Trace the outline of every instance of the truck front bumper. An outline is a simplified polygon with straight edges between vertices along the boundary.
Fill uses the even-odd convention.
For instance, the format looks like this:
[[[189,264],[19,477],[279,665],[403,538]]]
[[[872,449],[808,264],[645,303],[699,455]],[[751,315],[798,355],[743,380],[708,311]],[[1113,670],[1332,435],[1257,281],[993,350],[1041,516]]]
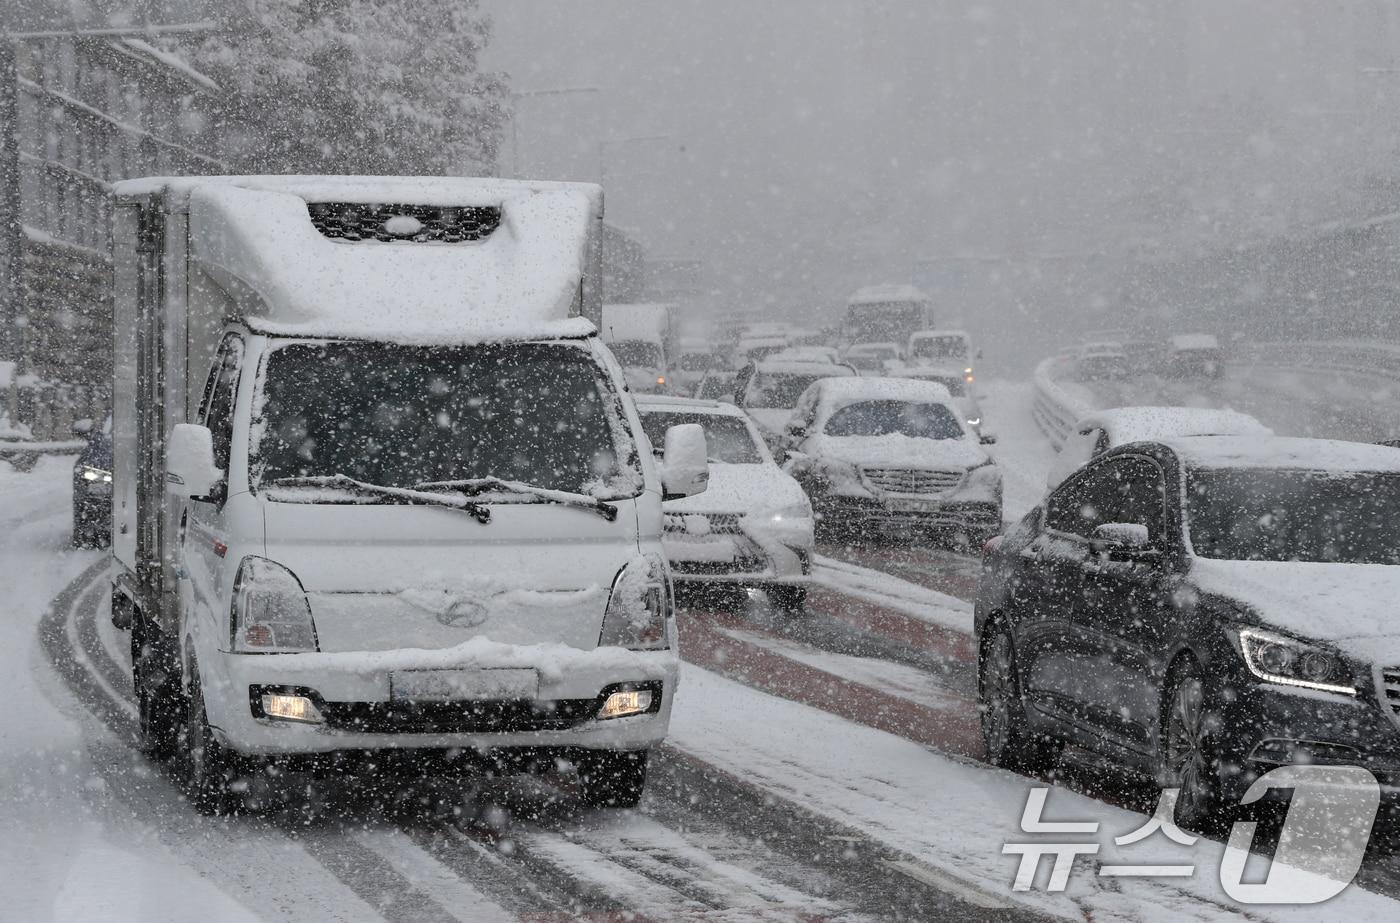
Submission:
[[[565,671],[544,658],[532,668],[538,672],[538,694],[532,699],[463,699],[419,701],[394,697],[392,675],[419,670],[481,670],[481,662],[451,663],[441,651],[398,651],[370,654],[288,654],[256,655],[220,653],[199,663],[210,723],[221,742],[238,753],[251,756],[285,756],[349,750],[468,749],[484,752],[506,749],[557,748],[635,750],[657,745],[666,735],[679,674],[675,651],[641,652],[601,649],[580,654]],[[319,721],[298,721],[267,717],[262,707],[264,693],[303,696],[315,705]],[[612,691],[650,690],[652,703],[643,713],[599,720],[597,713]]]

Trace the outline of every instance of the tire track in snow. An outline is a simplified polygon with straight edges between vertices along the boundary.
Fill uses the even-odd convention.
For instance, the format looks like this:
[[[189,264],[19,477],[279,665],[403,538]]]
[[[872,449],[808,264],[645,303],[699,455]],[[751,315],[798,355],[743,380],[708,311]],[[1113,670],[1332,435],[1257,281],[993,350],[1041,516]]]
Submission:
[[[51,665],[83,706],[102,722],[132,752],[140,747],[134,702],[115,690],[131,688],[129,676],[121,686],[120,671],[99,640],[95,623],[101,589],[100,578],[110,563],[104,558],[89,567],[57,596],[40,622],[40,642]],[[390,923],[411,923],[422,920],[453,922],[457,918],[397,871],[386,858],[346,837],[330,838],[313,832],[284,838],[297,846]],[[169,791],[153,793],[172,802],[156,814],[164,823],[177,815],[184,815],[180,828],[197,830],[200,836],[221,828],[235,838],[248,828],[274,830],[269,824],[255,820],[243,824],[227,819],[199,818],[186,804],[173,782]],[[165,776],[164,768],[151,765],[139,752],[136,757],[156,779]],[[151,805],[133,804],[139,815]],[[114,785],[117,790],[132,794],[128,786]],[[182,852],[188,845],[188,839],[180,838]],[[235,892],[236,898],[246,899],[247,894]]]

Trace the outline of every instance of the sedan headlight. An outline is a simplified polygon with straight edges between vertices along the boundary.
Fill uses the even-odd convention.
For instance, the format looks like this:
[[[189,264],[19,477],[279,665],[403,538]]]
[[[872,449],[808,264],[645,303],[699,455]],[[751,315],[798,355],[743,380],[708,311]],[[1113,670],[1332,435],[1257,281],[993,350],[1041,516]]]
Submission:
[[[637,650],[663,650],[669,647],[668,626],[673,607],[664,559],[656,555],[646,555],[631,562],[620,571],[614,582],[612,592],[607,605],[599,640],[599,646],[614,646]]]
[[[90,466],[84,465],[81,469],[81,475],[82,479],[88,482],[98,482],[111,483],[112,479],[112,475],[110,471]]]
[[[812,520],[813,512],[809,503],[804,500],[775,510],[768,514],[767,518],[770,523],[777,525],[783,525],[796,523],[805,524],[801,521]]]
[[[1269,631],[1250,627],[1242,627],[1231,630],[1248,670],[1259,679],[1270,683],[1349,695],[1357,694],[1347,662],[1338,655],[1324,648]]]
[[[276,653],[313,652],[319,649],[310,605],[303,587],[293,573],[281,565],[262,557],[250,556],[242,559],[234,585],[232,615],[232,651],[248,653]]]

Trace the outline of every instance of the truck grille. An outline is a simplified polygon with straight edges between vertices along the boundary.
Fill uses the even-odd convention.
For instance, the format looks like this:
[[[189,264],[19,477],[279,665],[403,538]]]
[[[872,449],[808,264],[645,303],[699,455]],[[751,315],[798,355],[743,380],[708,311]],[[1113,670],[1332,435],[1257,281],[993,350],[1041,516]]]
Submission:
[[[957,486],[965,475],[961,469],[868,468],[862,468],[862,473],[871,486],[886,493],[927,495],[943,493]]]
[[[365,241],[458,243],[482,240],[496,230],[501,221],[500,208],[476,206],[429,206],[398,204],[323,203],[307,203],[310,218],[317,231],[328,238],[349,242]],[[389,223],[396,218],[409,219],[398,222],[401,227]]]
[[[685,520],[687,516],[696,515],[702,516],[709,521],[709,534],[716,535],[739,535],[743,533],[740,527],[740,514],[673,514],[667,513],[664,518],[664,531],[673,534],[687,534]]]
[[[1381,681],[1378,687],[1378,695],[1382,710],[1400,725],[1400,665],[1395,667],[1383,668],[1380,672]]]

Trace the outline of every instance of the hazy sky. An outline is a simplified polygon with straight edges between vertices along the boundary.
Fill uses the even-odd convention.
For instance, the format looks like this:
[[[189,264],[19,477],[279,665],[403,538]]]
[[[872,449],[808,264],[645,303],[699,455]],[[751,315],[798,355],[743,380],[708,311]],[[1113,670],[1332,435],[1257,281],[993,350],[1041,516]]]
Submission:
[[[666,0],[485,0],[497,26],[487,64],[508,71],[516,91],[597,88],[518,100],[519,162],[525,173],[597,180],[605,161],[611,218],[638,231],[655,255],[706,259],[713,285],[728,302],[834,306],[856,283],[909,279],[942,258],[1055,258],[1203,246],[1370,208],[1364,182],[1392,139],[1400,76],[1394,73],[1395,4],[1386,0],[1180,0],[987,0]],[[616,140],[661,134],[662,141]]]

